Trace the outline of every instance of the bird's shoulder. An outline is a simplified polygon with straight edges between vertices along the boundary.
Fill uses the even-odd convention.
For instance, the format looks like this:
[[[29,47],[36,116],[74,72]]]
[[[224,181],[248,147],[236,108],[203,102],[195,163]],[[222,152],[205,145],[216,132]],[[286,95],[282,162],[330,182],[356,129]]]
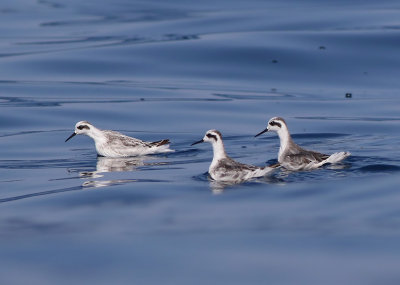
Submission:
[[[143,141],[139,139],[128,136],[116,131],[108,130],[104,130],[103,132],[107,138],[107,143],[113,145],[124,146],[128,147],[147,146],[146,142]]]
[[[285,160],[293,163],[302,164],[307,164],[311,162],[320,162],[328,158],[330,156],[325,154],[313,151],[309,151],[304,149],[300,149],[298,152],[294,153],[289,153],[285,156]]]
[[[240,171],[247,170],[252,171],[257,169],[258,167],[251,165],[246,164],[236,161],[229,157],[220,159],[219,166],[227,170],[228,171]]]

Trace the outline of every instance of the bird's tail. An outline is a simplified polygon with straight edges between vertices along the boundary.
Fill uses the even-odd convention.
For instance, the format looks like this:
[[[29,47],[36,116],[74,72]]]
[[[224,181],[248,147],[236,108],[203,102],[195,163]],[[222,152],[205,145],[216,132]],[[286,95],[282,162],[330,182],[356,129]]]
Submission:
[[[274,165],[272,166],[268,166],[261,168],[257,169],[253,174],[253,177],[259,177],[268,176],[274,173],[279,167],[279,165]]]
[[[160,153],[174,152],[175,151],[169,148],[169,143],[170,143],[169,139],[164,139],[159,141],[151,142],[152,147],[155,147],[157,151],[155,152]]]
[[[162,140],[149,143],[153,146],[160,146],[165,145],[170,143],[169,139],[164,139]]]
[[[329,158],[327,160],[328,163],[333,163],[331,164],[337,163],[341,161],[347,157],[351,155],[351,153],[349,152],[338,152],[329,156]]]

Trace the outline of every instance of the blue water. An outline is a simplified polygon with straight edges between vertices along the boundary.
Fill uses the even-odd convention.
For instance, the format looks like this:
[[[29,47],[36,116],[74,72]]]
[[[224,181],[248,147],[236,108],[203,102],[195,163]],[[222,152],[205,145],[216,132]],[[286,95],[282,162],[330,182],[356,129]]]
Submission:
[[[400,4],[396,1],[224,1],[133,1],[127,0],[77,1],[18,0],[0,2],[0,284],[400,284],[400,248],[400,97]],[[276,161],[279,144],[276,134],[268,133],[254,139],[273,115],[285,117],[296,142],[305,147],[327,153],[350,151],[353,155],[343,163],[313,171],[293,173],[282,171],[270,178],[224,187],[209,180],[206,173],[212,157],[211,145],[205,144],[190,147],[191,143],[200,139],[208,129],[218,129],[223,133],[228,154],[241,162],[262,165]],[[64,143],[79,120],[87,120],[102,129],[113,129],[144,140],[171,139],[174,153],[140,158],[116,159],[98,158],[90,137],[78,136]]]

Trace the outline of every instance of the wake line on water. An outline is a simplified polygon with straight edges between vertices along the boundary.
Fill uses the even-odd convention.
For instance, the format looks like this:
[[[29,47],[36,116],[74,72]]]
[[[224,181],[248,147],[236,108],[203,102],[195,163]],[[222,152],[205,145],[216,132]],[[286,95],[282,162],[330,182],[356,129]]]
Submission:
[[[2,203],[20,200],[23,199],[41,196],[45,195],[54,194],[72,191],[82,190],[85,187],[81,186],[76,186],[72,187],[66,188],[61,189],[51,190],[39,192],[28,194],[22,195],[6,198],[0,199],[0,203]]]

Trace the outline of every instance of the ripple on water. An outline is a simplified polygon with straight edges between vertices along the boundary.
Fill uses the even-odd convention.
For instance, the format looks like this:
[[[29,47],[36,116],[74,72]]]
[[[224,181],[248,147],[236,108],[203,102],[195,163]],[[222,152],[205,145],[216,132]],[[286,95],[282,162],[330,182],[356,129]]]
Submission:
[[[398,21],[399,17],[398,3],[394,1],[340,1],[340,5],[331,1],[170,1],[93,0],[48,1],[17,0],[0,3],[0,90],[0,223],[1,255],[8,265],[0,268],[1,283],[37,284],[72,283],[105,284],[176,284],[207,283],[232,284],[309,284],[338,284],[395,283],[399,278],[400,194],[398,190],[400,161],[397,143],[399,139]],[[212,147],[191,148],[190,144],[203,136],[206,130],[215,128],[226,134],[225,141],[228,154],[242,162],[259,165],[275,164],[280,141],[276,135],[253,139],[273,114],[286,118],[294,132],[293,137],[300,145],[326,153],[347,150],[353,154],[341,164],[325,166],[313,171],[291,172],[279,170],[273,176],[235,185],[215,183],[206,172],[212,160]],[[86,119],[101,127],[156,140],[168,135],[176,152],[153,157],[117,159],[97,158],[93,142],[86,136],[64,144],[75,122]]]
[[[372,165],[367,165],[356,169],[362,172],[366,172],[383,173],[391,173],[400,171],[400,166],[395,165],[383,164],[370,164]]]

